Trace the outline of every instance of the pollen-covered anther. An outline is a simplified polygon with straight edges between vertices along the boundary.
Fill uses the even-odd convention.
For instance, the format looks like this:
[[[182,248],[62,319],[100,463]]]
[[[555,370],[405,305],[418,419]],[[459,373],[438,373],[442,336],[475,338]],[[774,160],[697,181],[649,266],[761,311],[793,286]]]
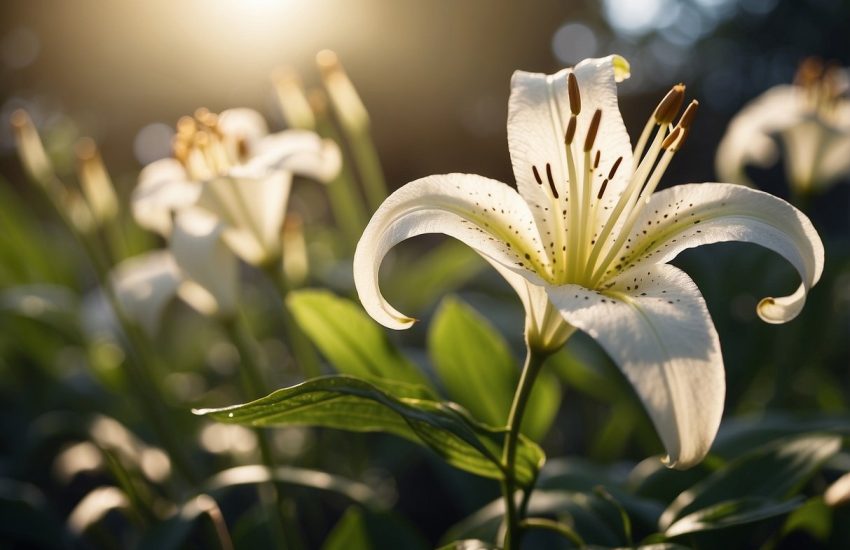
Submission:
[[[576,76],[571,72],[568,76],[568,90],[570,107],[572,115],[579,115],[581,108],[581,102],[579,88]]]
[[[685,88],[684,84],[679,83],[671,88],[661,101],[660,101],[653,114],[653,116],[657,124],[668,124],[673,121],[681,108],[684,98]]]
[[[679,121],[678,125],[687,130],[690,128],[699,105],[699,102],[696,100],[692,100],[686,109]]]
[[[616,173],[618,168],[624,158],[621,156],[616,159],[609,172],[607,180],[608,179],[613,179]]]
[[[681,127],[677,126],[665,139],[662,144],[662,148],[666,150],[675,151],[679,150],[686,136],[687,130],[685,130]]]
[[[584,151],[587,152],[591,151],[592,148],[595,141],[601,119],[602,111],[598,108],[594,113],[593,117],[590,123],[584,146]]]
[[[559,198],[559,197],[554,180],[552,172],[550,163],[546,163],[546,173],[551,192],[555,199]]]

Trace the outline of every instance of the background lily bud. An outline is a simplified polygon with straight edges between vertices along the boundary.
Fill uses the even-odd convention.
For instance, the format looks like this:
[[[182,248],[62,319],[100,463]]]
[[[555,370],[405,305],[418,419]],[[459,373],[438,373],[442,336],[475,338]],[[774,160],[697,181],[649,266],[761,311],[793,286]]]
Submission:
[[[119,211],[119,204],[112,181],[104,165],[95,142],[89,138],[83,138],[76,143],[75,151],[77,158],[78,173],[83,194],[90,208],[95,223],[99,225],[114,220]]]

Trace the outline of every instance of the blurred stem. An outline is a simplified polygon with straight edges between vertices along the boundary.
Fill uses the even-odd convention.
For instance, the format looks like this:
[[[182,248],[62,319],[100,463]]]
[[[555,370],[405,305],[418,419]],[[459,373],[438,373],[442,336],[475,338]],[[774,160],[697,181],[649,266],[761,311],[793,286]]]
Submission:
[[[241,361],[240,373],[243,384],[243,391],[247,400],[253,400],[266,395],[268,391],[262,377],[257,351],[257,342],[250,333],[243,318],[238,314],[224,320],[222,324],[229,338],[238,351]],[[258,488],[258,493],[264,509],[269,529],[276,548],[287,548],[286,539],[286,527],[282,512],[284,505],[284,499],[279,487],[271,480]],[[262,459],[272,478],[276,463],[266,433],[260,428],[254,428],[257,438]]]
[[[321,375],[319,360],[314,348],[296,322],[288,308],[286,301],[289,290],[289,286],[281,259],[278,258],[261,267],[279,293],[281,304],[280,310],[289,349],[302,372],[307,378],[314,378]]]
[[[339,174],[327,184],[328,196],[332,212],[344,240],[348,252],[353,252],[360,235],[365,227],[367,219],[367,215],[361,198],[357,192],[354,177],[347,162],[343,161]],[[339,133],[325,116],[319,116],[316,128],[319,134],[341,144],[341,137]]]
[[[110,262],[91,235],[84,234],[76,226],[61,202],[59,197],[51,193],[50,189],[60,189],[62,184],[54,175],[49,185],[38,185],[43,197],[52,207],[58,217],[83,249],[88,258],[98,285],[102,290],[121,327],[128,353],[127,355],[132,388],[138,390],[138,398],[140,407],[151,422],[163,446],[168,452],[177,469],[188,482],[193,483],[197,480],[193,469],[189,467],[189,462],[183,454],[180,439],[174,431],[174,423],[167,420],[162,405],[163,401],[157,386],[155,377],[150,368],[150,355],[144,342],[144,338],[132,324],[124,316],[109,280]]]
[[[506,529],[503,547],[507,550],[515,550],[519,548],[521,536],[520,524],[521,518],[516,504],[515,495],[517,489],[515,473],[516,459],[516,452],[523,416],[535,381],[549,353],[536,350],[532,347],[528,347],[525,362],[509,414],[507,424],[508,432],[505,439],[502,456],[502,463],[506,473],[502,483],[502,489],[506,513]]]
[[[370,133],[368,125],[364,124],[356,127],[342,127],[350,146],[355,165],[362,180],[368,204],[372,211],[376,210],[387,196],[387,189],[379,157]]]

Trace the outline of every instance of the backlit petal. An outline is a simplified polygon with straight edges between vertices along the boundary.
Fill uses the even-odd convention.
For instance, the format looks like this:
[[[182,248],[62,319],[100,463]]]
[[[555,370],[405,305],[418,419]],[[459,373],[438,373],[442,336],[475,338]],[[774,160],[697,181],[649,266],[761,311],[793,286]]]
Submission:
[[[132,195],[131,205],[134,218],[140,226],[166,236],[170,233],[172,225],[172,213],[181,208],[191,205],[198,199],[201,189],[197,183],[189,181],[185,170],[180,162],[172,158],[167,158],[156,161],[146,166],[139,175],[139,182]]]
[[[323,182],[331,180],[340,171],[342,160],[339,148],[333,141],[321,138],[315,133],[302,130],[288,130],[266,136],[258,142],[247,165],[238,169],[250,174],[254,171],[284,170]]]
[[[487,259],[497,262],[532,279],[541,281],[529,268],[544,273],[548,268],[531,214],[526,204],[515,190],[508,185],[476,175],[464,174],[450,174],[426,177],[407,184],[395,192],[378,208],[359,241],[354,259],[354,279],[361,302],[372,317],[388,328],[400,329],[409,327],[415,320],[393,309],[380,293],[378,277],[380,265],[387,252],[399,242],[418,235],[430,233],[442,233],[461,240]]]
[[[159,250],[130,258],[117,265],[110,274],[117,301],[124,315],[139,324],[150,334],[156,334],[163,310],[175,295],[181,280],[180,271],[169,251]]]
[[[724,403],[725,383],[718,337],[699,290],[687,275],[671,265],[649,265],[622,273],[604,293],[598,293],[577,285],[548,287],[549,297],[568,322],[597,340],[630,381],[649,414],[668,453],[666,462],[671,466],[683,469],[697,464],[707,453],[719,425]]]
[[[786,202],[764,192],[733,184],[705,183],[675,186],[652,195],[636,223],[622,256],[614,261],[622,267],[667,262],[683,250],[705,244],[730,241],[751,242],[766,247],[781,255],[793,265],[802,279],[801,287],[789,297],[763,299],[758,306],[758,313],[765,322],[782,323],[793,319],[803,307],[807,291],[819,280],[823,268],[824,256],[823,244],[809,219],[801,212]]]
[[[249,108],[232,108],[221,112],[218,118],[218,129],[225,135],[245,141],[248,147],[249,152],[253,153],[254,148],[268,133],[268,127],[262,115],[258,112]]]
[[[178,214],[169,244],[177,264],[187,278],[181,285],[179,289],[180,296],[196,309],[206,314],[232,315],[236,311],[238,282],[238,263],[236,258],[223,242],[221,237],[224,227],[218,220],[208,213],[199,209],[186,209]]]

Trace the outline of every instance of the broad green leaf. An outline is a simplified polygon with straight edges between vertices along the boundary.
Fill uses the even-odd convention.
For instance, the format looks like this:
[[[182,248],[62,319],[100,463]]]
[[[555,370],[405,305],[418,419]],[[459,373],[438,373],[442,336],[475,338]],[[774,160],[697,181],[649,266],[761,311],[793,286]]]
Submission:
[[[290,292],[287,298],[287,305],[301,328],[336,369],[340,373],[372,380],[387,380],[429,385],[427,378],[391,344],[382,328],[370,319],[359,305],[348,299],[339,297],[326,290],[307,289]]]
[[[696,511],[681,518],[667,528],[665,535],[672,538],[687,534],[722,529],[738,525],[749,524],[789,513],[801,505],[802,497],[782,502],[778,502],[772,499],[754,498],[743,499],[726,501]]]
[[[749,498],[781,500],[789,498],[807,480],[812,476],[825,461],[839,451],[841,440],[839,436],[814,434],[781,440],[752,452],[731,463],[679,495],[663,514],[660,521],[661,528],[668,529],[677,520],[701,510],[721,503],[728,502],[738,495],[745,495]]]
[[[739,456],[775,440],[798,434],[815,432],[822,433],[834,433],[850,437],[850,418],[845,414],[825,414],[793,415],[786,412],[769,412],[758,417],[733,419],[723,424],[712,447],[711,453],[727,458]]]
[[[282,389],[253,402],[220,409],[197,410],[196,414],[207,415],[218,421],[259,427],[266,426],[300,425],[321,426],[359,432],[384,432],[396,435],[431,448],[452,465],[466,471],[490,478],[501,479],[503,474],[499,459],[505,432],[477,423],[457,404],[432,400],[428,391],[420,386],[384,381],[379,387],[369,382],[348,376],[332,376],[313,379],[289,388]],[[545,458],[541,449],[527,438],[521,437],[517,451],[516,477],[520,484],[526,485],[533,479]]]
[[[449,398],[464,406],[478,419],[486,423],[497,426],[505,426],[519,377],[519,369],[507,343],[486,318],[458,299],[450,297],[443,300],[434,316],[428,336],[428,347],[431,360]],[[536,440],[543,439],[557,412],[561,397],[560,386],[554,376],[544,370],[535,383],[527,408],[522,431]]]
[[[376,513],[365,511],[355,507],[350,507],[332,530],[322,546],[322,550],[375,550],[385,548],[409,549],[413,550],[430,548],[427,543],[413,526],[394,514],[387,512]]]

